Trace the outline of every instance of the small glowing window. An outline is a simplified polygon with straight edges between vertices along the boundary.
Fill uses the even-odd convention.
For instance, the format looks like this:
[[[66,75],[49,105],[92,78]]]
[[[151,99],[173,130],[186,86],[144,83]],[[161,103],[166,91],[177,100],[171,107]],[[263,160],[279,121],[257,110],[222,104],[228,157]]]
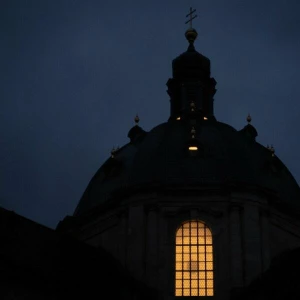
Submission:
[[[182,118],[180,116],[176,118],[176,120],[180,120]]]
[[[206,117],[204,117],[204,120],[208,120],[208,118]]]
[[[212,235],[210,230],[203,222],[197,221],[190,221],[182,224],[176,232],[176,249],[175,256],[176,254],[175,269],[175,296],[214,296],[214,281],[213,258],[213,252]]]
[[[196,146],[190,146],[189,149],[191,151],[197,151],[198,149],[198,147]]]

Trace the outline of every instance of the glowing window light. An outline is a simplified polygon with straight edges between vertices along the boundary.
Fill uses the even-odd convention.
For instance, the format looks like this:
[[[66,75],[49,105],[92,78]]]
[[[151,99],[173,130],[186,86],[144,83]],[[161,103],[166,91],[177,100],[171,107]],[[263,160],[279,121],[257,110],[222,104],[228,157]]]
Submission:
[[[182,224],[176,232],[176,243],[175,280],[175,296],[214,296],[214,286],[213,255],[212,235],[210,230],[203,222],[197,221],[190,221]]]
[[[208,120],[208,118],[206,117],[204,117],[204,120]]]
[[[198,149],[198,147],[196,146],[190,146],[189,149],[191,151],[197,151]]]
[[[180,116],[176,118],[176,120],[180,120],[182,118]]]

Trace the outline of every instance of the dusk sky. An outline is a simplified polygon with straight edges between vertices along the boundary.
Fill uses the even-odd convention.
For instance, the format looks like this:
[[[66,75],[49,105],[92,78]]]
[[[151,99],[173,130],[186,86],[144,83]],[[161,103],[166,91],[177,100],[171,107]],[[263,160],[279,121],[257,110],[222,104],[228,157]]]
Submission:
[[[67,215],[72,215],[91,178],[108,157],[113,146],[122,146],[130,141],[126,135],[134,123],[134,117],[138,112],[141,127],[148,131],[169,118],[169,97],[166,92],[166,82],[172,75],[171,63],[173,59],[187,49],[188,44],[184,37],[186,16],[191,6],[197,9],[197,18],[192,22],[199,34],[195,44],[196,50],[211,59],[212,75],[217,81],[217,92],[215,96],[215,115],[218,121],[224,122],[239,130],[245,126],[248,113],[252,115],[252,124],[258,131],[257,141],[264,145],[273,144],[277,155],[289,169],[299,184],[300,180],[300,136],[300,0],[281,1],[277,0],[213,0],[191,1],[176,0],[154,1],[44,0],[1,0],[0,5],[0,71],[1,76],[0,87],[1,110],[0,127],[1,147],[0,206],[52,228]]]

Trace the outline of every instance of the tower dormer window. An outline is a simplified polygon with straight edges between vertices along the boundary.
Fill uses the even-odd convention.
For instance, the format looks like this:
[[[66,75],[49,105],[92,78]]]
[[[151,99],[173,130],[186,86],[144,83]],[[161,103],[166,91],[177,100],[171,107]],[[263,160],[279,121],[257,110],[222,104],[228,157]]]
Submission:
[[[192,221],[185,222],[177,229],[176,236],[175,255],[176,259],[175,266],[175,296],[214,296],[214,281],[213,258],[213,247],[211,231],[206,224],[200,221],[194,220]]]

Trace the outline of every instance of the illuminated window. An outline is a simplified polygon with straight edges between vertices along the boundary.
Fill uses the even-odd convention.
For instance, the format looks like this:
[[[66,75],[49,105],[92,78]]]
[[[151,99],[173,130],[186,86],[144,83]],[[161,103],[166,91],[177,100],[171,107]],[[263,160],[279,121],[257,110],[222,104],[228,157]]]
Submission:
[[[182,224],[176,232],[176,246],[175,287],[175,296],[214,296],[214,291],[213,287],[214,285],[213,254],[212,234],[210,230],[203,222],[197,221],[190,221]]]

